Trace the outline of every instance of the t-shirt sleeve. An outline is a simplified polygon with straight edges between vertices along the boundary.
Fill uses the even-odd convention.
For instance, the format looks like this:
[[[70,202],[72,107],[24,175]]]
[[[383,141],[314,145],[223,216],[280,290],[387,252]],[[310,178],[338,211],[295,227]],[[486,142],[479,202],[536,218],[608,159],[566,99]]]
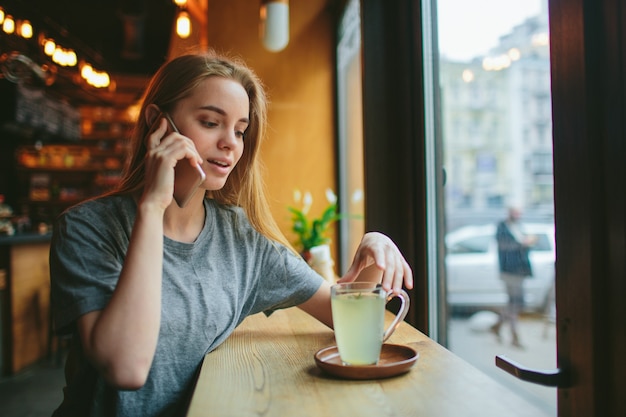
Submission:
[[[123,263],[124,252],[128,244],[128,234],[124,233],[118,221],[106,210],[98,210],[98,204],[78,206],[63,214],[56,222],[51,243],[50,258],[52,312],[57,332],[62,333],[71,332],[73,323],[82,315],[91,311],[103,309],[109,301],[117,282]]]
[[[266,263],[267,269],[261,276],[257,290],[252,314],[263,311],[267,316],[275,310],[296,306],[308,300],[320,287],[324,279],[307,264],[301,257],[296,255],[287,248],[279,244],[274,244],[269,251],[273,252]]]

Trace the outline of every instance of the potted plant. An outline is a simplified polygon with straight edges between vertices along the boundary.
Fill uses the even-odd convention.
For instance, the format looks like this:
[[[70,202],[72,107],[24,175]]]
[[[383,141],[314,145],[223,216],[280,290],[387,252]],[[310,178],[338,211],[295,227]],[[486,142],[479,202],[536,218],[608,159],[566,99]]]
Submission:
[[[292,230],[297,236],[296,246],[305,260],[319,273],[329,281],[334,280],[333,262],[330,250],[328,233],[332,224],[337,221],[346,216],[337,210],[337,197],[331,189],[326,189],[326,198],[329,204],[318,218],[309,218],[309,212],[313,202],[312,194],[308,191],[303,194],[297,188],[294,192],[294,201],[299,204],[302,202],[302,208],[288,207],[288,209],[292,214]]]

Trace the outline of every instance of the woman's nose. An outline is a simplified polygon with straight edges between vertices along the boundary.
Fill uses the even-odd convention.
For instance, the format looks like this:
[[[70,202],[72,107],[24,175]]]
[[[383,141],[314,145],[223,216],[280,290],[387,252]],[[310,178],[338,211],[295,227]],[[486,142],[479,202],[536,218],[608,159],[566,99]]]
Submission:
[[[237,139],[236,135],[234,131],[225,131],[221,136],[218,144],[220,148],[224,148],[231,149],[237,144]]]

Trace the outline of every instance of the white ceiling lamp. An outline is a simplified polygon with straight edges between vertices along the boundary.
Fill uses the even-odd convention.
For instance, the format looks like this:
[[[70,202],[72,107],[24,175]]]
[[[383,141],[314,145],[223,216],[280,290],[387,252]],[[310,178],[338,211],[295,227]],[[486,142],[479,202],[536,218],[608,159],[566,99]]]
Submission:
[[[287,45],[289,41],[289,0],[261,0],[260,17],[260,34],[261,40],[265,48],[273,52],[277,52],[283,50]]]

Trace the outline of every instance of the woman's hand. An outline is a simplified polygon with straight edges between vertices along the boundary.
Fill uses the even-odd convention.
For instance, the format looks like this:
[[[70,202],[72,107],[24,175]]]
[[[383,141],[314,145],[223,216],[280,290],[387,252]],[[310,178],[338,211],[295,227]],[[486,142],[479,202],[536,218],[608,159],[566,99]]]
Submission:
[[[402,289],[403,283],[410,290],[413,286],[413,279],[412,270],[396,246],[390,238],[383,234],[375,232],[365,234],[357,250],[352,264],[349,270],[338,282],[369,281],[381,283],[386,292],[398,293]],[[300,308],[331,328],[333,328],[331,302],[331,288],[328,282],[324,281],[316,293],[307,301],[299,305]]]
[[[365,234],[357,250],[352,264],[347,272],[338,282],[351,282],[357,280],[375,280],[383,285],[381,286],[387,291],[399,292],[403,285],[410,290],[413,286],[413,279],[412,270],[393,241],[385,235],[377,232],[370,232]]]
[[[203,163],[191,139],[175,132],[168,131],[168,123],[165,118],[161,118],[156,129],[146,138],[146,144],[148,151],[146,155],[145,170],[145,180],[144,193],[142,197],[142,202],[154,202],[164,210],[172,203],[174,187],[174,168],[179,160],[186,158],[195,163]]]

